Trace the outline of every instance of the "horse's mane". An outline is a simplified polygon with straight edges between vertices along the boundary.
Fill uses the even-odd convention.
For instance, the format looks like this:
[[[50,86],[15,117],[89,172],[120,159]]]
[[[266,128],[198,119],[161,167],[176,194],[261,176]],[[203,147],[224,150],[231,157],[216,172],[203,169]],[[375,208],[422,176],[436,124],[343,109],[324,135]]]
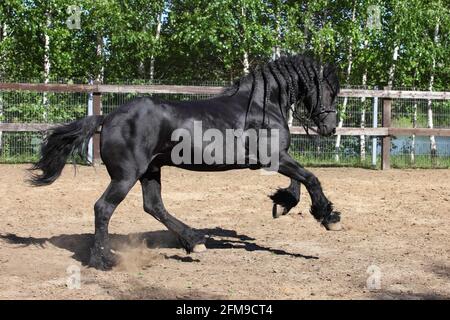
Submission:
[[[316,94],[321,97],[322,84],[321,86],[322,76],[320,70],[322,67],[312,56],[300,55],[282,57],[274,61],[258,66],[246,75],[236,81],[222,92],[222,95],[228,96],[232,96],[236,94],[242,86],[251,86],[246,119],[246,126],[249,121],[255,121],[255,117],[262,118],[262,125],[268,118],[264,116],[266,114],[272,87],[278,88],[278,107],[283,117],[286,117],[287,111],[290,106],[294,104],[307,94]],[[331,87],[335,92],[339,92],[339,84],[334,67],[328,64],[323,70],[323,78]]]

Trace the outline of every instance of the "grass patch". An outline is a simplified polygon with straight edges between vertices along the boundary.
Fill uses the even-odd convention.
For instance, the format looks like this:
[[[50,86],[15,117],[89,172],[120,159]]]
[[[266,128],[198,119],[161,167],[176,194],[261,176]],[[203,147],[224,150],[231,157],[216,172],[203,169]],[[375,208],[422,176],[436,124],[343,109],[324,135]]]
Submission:
[[[372,166],[372,160],[370,155],[363,161],[357,156],[339,156],[339,162],[336,162],[334,155],[323,155],[319,156],[311,155],[306,155],[299,153],[291,153],[292,157],[302,165],[312,167],[353,167],[373,169],[381,169],[381,157],[377,156],[376,168]],[[438,156],[432,159],[430,155],[416,155],[414,163],[412,162],[409,154],[402,154],[400,155],[391,155],[391,167],[394,168],[404,169],[411,168],[434,169],[450,169],[450,156]]]
[[[314,167],[351,167],[373,169],[380,169],[381,165],[381,157],[377,156],[377,163],[376,167],[372,167],[372,159],[369,154],[363,162],[359,156],[350,156],[340,155],[339,162],[336,162],[334,154],[317,155],[311,154],[303,154],[296,152],[291,152],[291,156],[303,166]],[[409,154],[402,154],[398,155],[391,155],[391,167],[401,169],[412,168],[435,169],[450,169],[450,156],[438,156],[432,159],[430,155],[416,155],[414,163],[412,162]],[[0,163],[9,164],[15,164],[32,163],[38,161],[38,156],[36,155],[22,154],[24,155],[4,156],[0,157]],[[87,161],[84,159],[77,158],[75,163],[82,165],[88,165]],[[70,158],[67,163],[73,163]]]

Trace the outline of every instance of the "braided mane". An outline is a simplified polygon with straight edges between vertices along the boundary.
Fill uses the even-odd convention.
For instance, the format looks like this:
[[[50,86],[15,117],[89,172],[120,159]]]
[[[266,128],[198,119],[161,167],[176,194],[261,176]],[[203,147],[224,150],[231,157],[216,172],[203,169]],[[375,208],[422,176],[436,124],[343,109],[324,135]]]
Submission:
[[[276,60],[257,67],[248,74],[238,80],[230,87],[226,89],[222,94],[231,96],[237,93],[244,84],[251,87],[248,104],[246,119],[246,128],[252,121],[255,122],[255,115],[258,115],[260,125],[266,125],[268,108],[273,107],[277,107],[286,121],[289,108],[299,102],[307,95],[312,95],[316,97],[315,101],[319,103],[322,96],[322,87],[321,66],[312,57],[301,55],[293,55],[295,56],[282,57]],[[339,84],[333,67],[331,71],[324,73],[324,80],[337,92],[339,89]],[[270,98],[274,93],[278,95],[274,99],[270,100]],[[273,105],[275,101],[277,106]],[[315,108],[318,106],[311,106]]]

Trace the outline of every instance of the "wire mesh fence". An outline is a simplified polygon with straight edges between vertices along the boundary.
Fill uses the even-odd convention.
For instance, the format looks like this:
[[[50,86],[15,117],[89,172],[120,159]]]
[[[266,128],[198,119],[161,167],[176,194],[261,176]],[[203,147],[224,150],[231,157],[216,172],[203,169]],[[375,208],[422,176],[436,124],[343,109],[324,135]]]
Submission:
[[[62,123],[85,117],[88,113],[89,100],[93,97],[88,93],[51,93],[20,91],[0,91],[0,122],[7,123]],[[328,137],[292,135],[290,153],[304,165],[309,166],[346,166],[373,167],[373,138],[376,146],[375,159],[378,168],[381,148],[380,139],[367,136],[339,136]],[[435,151],[430,137],[393,137],[391,148],[391,163],[393,167],[404,168],[412,167],[431,168],[450,168],[450,137],[435,137]],[[400,128],[428,128],[431,124],[436,128],[450,128],[450,100],[394,99],[392,106],[392,126]],[[37,159],[43,134],[36,132],[0,132],[0,163],[10,163],[31,162]],[[379,102],[378,113],[374,114],[374,97],[363,98],[339,97],[337,121],[341,127],[374,127],[374,118],[377,118],[376,125],[381,126],[382,113],[381,102]],[[129,93],[103,93],[102,98],[102,113],[108,114],[123,104],[141,95]],[[153,94],[152,96],[167,100],[195,100],[208,98],[212,95],[202,94]],[[224,82],[190,83],[188,85],[217,86],[225,86]],[[151,82],[140,80],[136,81],[121,82],[120,84],[147,84]],[[150,84],[165,84],[159,80]],[[295,119],[292,125],[301,125]]]
[[[38,159],[39,152],[39,148],[43,138],[43,134],[38,132],[2,132],[1,135],[1,144],[0,163],[22,163],[33,162]]]
[[[292,135],[290,151],[291,155],[304,166],[337,166],[360,167],[372,167],[372,157],[373,139],[368,137],[348,136],[342,136],[340,146],[336,149],[336,137],[326,137],[298,135]],[[379,139],[375,137],[376,143],[376,148],[378,152],[377,159],[379,160],[379,156],[381,147]],[[381,161],[377,161],[376,168],[378,168]],[[362,143],[364,147],[361,149],[360,147]]]
[[[0,91],[0,121],[4,123],[60,123],[70,121],[87,116],[87,108],[88,94],[84,93],[62,93],[18,91]]]

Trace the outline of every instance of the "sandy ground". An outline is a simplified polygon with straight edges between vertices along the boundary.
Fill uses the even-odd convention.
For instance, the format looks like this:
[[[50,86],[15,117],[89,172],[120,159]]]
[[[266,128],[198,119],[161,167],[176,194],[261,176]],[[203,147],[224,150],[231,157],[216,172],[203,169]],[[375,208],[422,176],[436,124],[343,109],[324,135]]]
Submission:
[[[176,298],[199,299],[221,298],[226,299],[423,299],[450,298],[450,170],[392,170],[387,172],[348,168],[314,168],[328,196],[342,213],[345,232],[327,232],[309,215],[310,198],[302,188],[302,201],[289,215],[273,220],[271,213],[272,204],[267,196],[278,187],[287,186],[289,180],[279,175],[261,175],[259,171],[233,171],[221,173],[199,173],[170,168],[163,168],[163,196],[168,210],[185,222],[209,235],[206,252],[188,255],[180,248],[175,238],[158,222],[143,211],[141,189],[137,184],[115,213],[110,226],[114,248],[122,256],[122,262],[113,271],[103,272],[86,267],[93,229],[93,205],[108,183],[109,178],[104,167],[79,167],[74,178],[74,168],[68,165],[59,180],[49,187],[33,188],[24,183],[26,165],[0,165],[0,299],[172,299]],[[80,285],[77,290],[77,269],[80,275]]]

